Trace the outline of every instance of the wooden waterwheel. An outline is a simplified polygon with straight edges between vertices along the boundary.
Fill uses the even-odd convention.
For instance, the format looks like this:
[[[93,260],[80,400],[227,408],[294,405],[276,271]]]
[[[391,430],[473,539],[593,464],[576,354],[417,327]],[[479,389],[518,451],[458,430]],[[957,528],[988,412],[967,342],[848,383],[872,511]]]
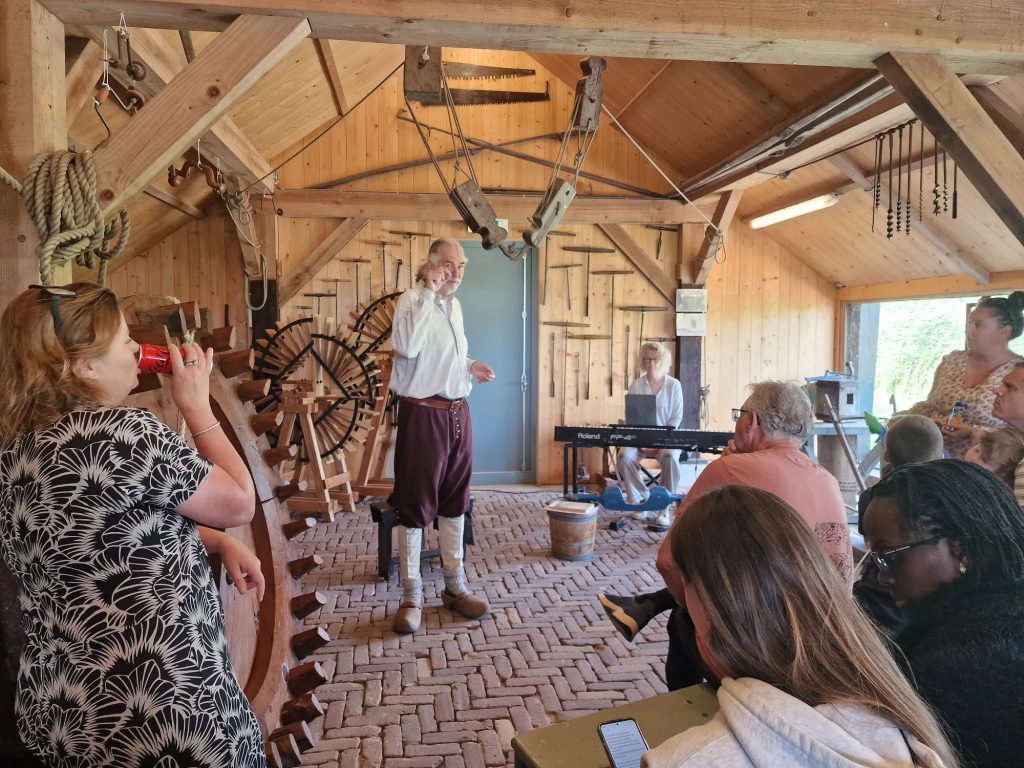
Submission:
[[[282,424],[282,413],[273,411],[257,413],[252,401],[266,396],[271,382],[251,379],[254,353],[247,349],[232,351],[235,336],[232,328],[197,333],[197,341],[220,352],[210,383],[211,406],[229,438],[246,463],[255,484],[257,503],[252,523],[227,531],[253,549],[261,561],[267,589],[262,603],[257,603],[253,593],[241,597],[226,581],[218,563],[212,563],[221,596],[233,666],[263,729],[269,764],[275,768],[301,765],[302,754],[313,746],[313,730],[324,709],[314,692],[327,678],[319,663],[305,659],[332,639],[324,626],[304,627],[303,620],[319,611],[327,600],[319,591],[303,591],[298,579],[324,563],[319,555],[297,556],[288,541],[318,523],[315,517],[292,518],[287,503],[279,498],[282,481],[277,467],[297,453],[295,447],[273,448],[266,433]],[[176,341],[182,330],[198,326],[200,314],[193,305],[185,304],[127,313],[134,339],[160,343],[161,337]],[[170,378],[151,374],[140,377],[140,384],[129,403],[150,411],[176,431],[188,432],[170,396]],[[155,325],[153,320],[166,315],[166,325]]]

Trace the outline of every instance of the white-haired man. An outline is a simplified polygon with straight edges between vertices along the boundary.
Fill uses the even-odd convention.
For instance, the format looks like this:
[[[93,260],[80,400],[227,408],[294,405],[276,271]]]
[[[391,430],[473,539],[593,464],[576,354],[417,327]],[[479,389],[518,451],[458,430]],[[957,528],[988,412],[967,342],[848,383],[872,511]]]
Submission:
[[[480,384],[494,379],[494,371],[486,364],[469,358],[461,307],[454,294],[462,279],[467,259],[458,240],[442,237],[431,244],[427,259],[417,272],[417,286],[405,292],[398,300],[392,325],[392,344],[395,352],[391,388],[400,398],[394,462],[395,489],[391,498],[401,523],[398,540],[403,599],[393,625],[399,633],[413,633],[420,627],[423,603],[420,558],[424,529],[437,519],[445,585],[441,603],[468,618],[480,618],[489,608],[486,600],[468,591],[463,564],[464,515],[469,503],[469,485],[472,468],[472,429],[467,398],[474,379]]]
[[[677,519],[700,495],[727,485],[744,485],[769,491],[782,498],[802,516],[820,542],[825,553],[848,583],[852,580],[852,550],[844,503],[836,479],[800,450],[810,435],[814,417],[809,401],[801,386],[787,382],[765,381],[751,385],[751,393],[741,408],[733,409],[735,433],[723,455],[703,470],[677,510]],[[656,614],[677,606],[673,593],[681,594],[680,575],[671,556],[670,537],[666,537],[658,553],[657,567],[670,588],[633,598],[602,594],[599,599],[618,630],[629,640]],[[675,610],[669,624],[670,644],[666,673],[670,690],[701,681],[691,663],[685,625],[681,630],[676,626],[689,620],[685,613]]]

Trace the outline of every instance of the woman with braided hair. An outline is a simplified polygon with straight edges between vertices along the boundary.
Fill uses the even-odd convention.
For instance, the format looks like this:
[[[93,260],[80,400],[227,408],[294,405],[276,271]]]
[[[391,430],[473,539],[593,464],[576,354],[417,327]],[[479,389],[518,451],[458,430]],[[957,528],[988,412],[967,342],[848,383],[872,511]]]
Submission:
[[[921,695],[934,707],[969,764],[987,767],[1020,766],[1024,751],[1024,514],[1009,488],[992,473],[973,464],[953,459],[901,467],[876,485],[864,518],[864,532],[879,572],[878,583],[889,588],[896,604],[911,610],[910,622],[897,638]]]
[[[909,409],[910,413],[922,414],[936,421],[942,429],[948,455],[952,458],[963,458],[972,441],[972,433],[975,428],[990,430],[1005,426],[992,414],[996,388],[1021,358],[1008,348],[1008,342],[1024,333],[1024,291],[1015,291],[1007,297],[983,297],[969,316],[966,329],[967,348],[946,354],[936,370],[932,388],[927,398]],[[950,417],[954,404],[957,400],[966,406],[966,412],[951,422]]]

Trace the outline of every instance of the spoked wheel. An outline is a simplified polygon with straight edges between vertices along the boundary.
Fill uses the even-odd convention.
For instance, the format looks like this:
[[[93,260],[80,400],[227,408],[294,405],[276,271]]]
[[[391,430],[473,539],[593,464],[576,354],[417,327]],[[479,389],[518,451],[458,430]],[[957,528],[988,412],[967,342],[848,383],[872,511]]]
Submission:
[[[358,310],[351,313],[354,320],[351,329],[355,337],[353,341],[359,344],[362,353],[367,354],[377,352],[390,341],[393,318],[396,304],[402,292],[395,292],[378,297],[372,297],[360,305]]]
[[[339,337],[341,329],[333,319],[316,317],[299,319],[282,325],[267,339],[260,341],[255,368],[257,377],[271,379],[268,395],[255,403],[258,410],[274,410],[281,404],[283,390],[300,386],[315,396],[316,404],[313,421],[321,457],[327,458],[342,450],[350,450],[364,439],[379,385],[377,368],[363,350],[357,350]],[[292,439],[299,447],[302,460],[308,460],[300,432],[296,431]]]

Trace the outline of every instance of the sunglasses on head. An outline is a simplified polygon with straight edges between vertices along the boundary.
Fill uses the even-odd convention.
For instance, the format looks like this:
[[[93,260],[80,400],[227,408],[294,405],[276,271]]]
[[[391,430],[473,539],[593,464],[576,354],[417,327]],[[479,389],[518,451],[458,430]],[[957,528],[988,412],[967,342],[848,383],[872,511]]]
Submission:
[[[66,298],[73,298],[77,296],[76,292],[66,288],[55,286],[29,285],[29,289],[37,289],[46,293],[48,297],[54,326],[55,334],[59,336],[63,324],[59,304],[60,300]]]

